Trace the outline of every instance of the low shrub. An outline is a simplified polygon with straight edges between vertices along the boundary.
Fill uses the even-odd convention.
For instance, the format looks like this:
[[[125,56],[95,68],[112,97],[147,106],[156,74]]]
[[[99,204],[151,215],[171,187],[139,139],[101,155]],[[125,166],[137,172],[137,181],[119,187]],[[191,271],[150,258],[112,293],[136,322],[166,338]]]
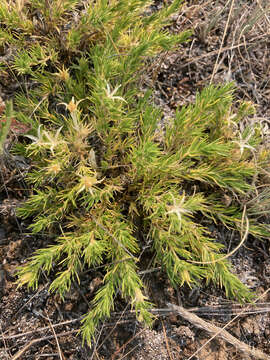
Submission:
[[[261,238],[269,236],[269,227],[259,223],[253,207],[244,202],[254,194],[256,182],[264,163],[268,158],[268,151],[258,151],[261,140],[259,128],[247,127],[242,133],[238,123],[255,111],[250,103],[237,104],[233,97],[233,84],[210,86],[197,95],[195,102],[177,110],[174,117],[164,124],[161,110],[152,104],[151,90],[143,92],[139,85],[140,75],[146,71],[147,60],[188,40],[189,32],[173,35],[169,33],[170,16],[179,9],[180,4],[178,0],[156,12],[148,12],[151,1],[131,0],[99,0],[86,3],[76,0],[55,1],[41,0],[22,1],[16,8],[9,0],[3,0],[0,6],[0,46],[12,48],[13,57],[1,68],[6,72],[15,75],[24,88],[14,96],[15,119],[31,126],[31,132],[12,150],[30,158],[32,166],[27,179],[32,186],[32,195],[17,211],[21,218],[32,218],[30,229],[35,234],[47,232],[52,238],[51,245],[37,251],[18,271],[18,283],[36,289],[42,272],[58,271],[49,288],[63,297],[73,281],[80,282],[80,272],[103,264],[104,274],[102,286],[98,289],[82,325],[82,337],[90,343],[100,321],[109,317],[117,294],[128,301],[135,310],[138,320],[151,325],[153,317],[150,310],[152,305],[146,295],[146,289],[138,270],[142,270],[141,254],[148,246],[155,260],[175,288],[184,284],[192,286],[204,279],[224,288],[227,296],[237,298],[242,301],[250,300],[253,295],[232,272],[227,257],[220,251],[225,247],[212,237],[207,224],[219,225]]]

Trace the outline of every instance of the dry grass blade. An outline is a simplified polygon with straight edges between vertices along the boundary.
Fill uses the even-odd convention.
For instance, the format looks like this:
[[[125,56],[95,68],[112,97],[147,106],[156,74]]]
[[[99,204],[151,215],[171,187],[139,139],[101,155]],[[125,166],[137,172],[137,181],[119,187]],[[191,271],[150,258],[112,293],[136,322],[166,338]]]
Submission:
[[[256,36],[250,40],[248,44],[245,42],[240,43],[235,45],[227,46],[224,47],[219,49],[208,52],[205,54],[198,56],[193,56],[192,59],[182,63],[179,67],[178,69],[180,70],[191,64],[196,63],[197,63],[201,60],[205,59],[220,53],[220,54],[231,50],[238,49],[242,47],[246,47],[248,45],[254,45],[258,44],[258,41],[264,39],[264,38],[268,38],[269,34],[266,34],[262,36]]]
[[[15,360],[20,359],[23,354],[24,353],[33,345],[38,342],[42,340],[36,339],[35,339],[31,341],[14,355],[11,360]]]
[[[4,348],[7,354],[9,354],[11,356],[9,352],[8,353],[8,348],[6,343],[6,339],[4,335],[2,329],[2,325],[0,321],[0,327],[2,335],[2,339],[4,346]]]
[[[212,83],[215,75],[218,69],[218,62],[222,49],[226,35],[228,30],[229,24],[231,17],[234,4],[234,0],[232,0],[229,12],[227,21],[225,27],[219,50],[214,67],[213,71],[211,76],[210,83]]]
[[[53,334],[54,335],[57,346],[59,356],[60,360],[64,360],[65,359],[61,350],[57,336],[55,331],[53,327],[50,319],[47,313],[47,319],[49,323],[49,325]]]
[[[241,315],[253,314],[257,314],[270,312],[270,303],[260,303],[244,307],[240,304],[231,304],[229,303],[225,305],[219,305],[200,307],[195,307],[188,310],[200,314],[204,316],[217,316],[232,315],[236,315],[241,313]]]
[[[168,354],[170,360],[172,360],[172,356],[170,350],[168,340],[166,333],[166,329],[165,328],[164,323],[162,320],[162,325],[164,337],[165,341]]]
[[[145,330],[146,329],[142,329],[142,330],[138,332],[135,336],[132,337],[127,341],[118,349],[116,350],[112,356],[111,360],[117,359],[117,357],[120,353],[123,349],[124,350],[126,346],[130,343],[137,337],[142,334]],[[126,356],[125,354],[123,358],[122,356],[121,359],[122,359]]]
[[[235,253],[243,244],[247,238],[249,231],[249,221],[246,215],[245,215],[246,211],[246,206],[244,206],[243,214],[242,219],[242,229],[243,227],[243,221],[244,217],[245,217],[246,223],[246,229],[244,235],[241,240],[239,244],[229,253],[220,258],[210,261],[197,261],[187,260],[188,262],[196,264],[201,264],[203,265],[208,264],[212,264],[217,262],[222,261],[226,259]]]

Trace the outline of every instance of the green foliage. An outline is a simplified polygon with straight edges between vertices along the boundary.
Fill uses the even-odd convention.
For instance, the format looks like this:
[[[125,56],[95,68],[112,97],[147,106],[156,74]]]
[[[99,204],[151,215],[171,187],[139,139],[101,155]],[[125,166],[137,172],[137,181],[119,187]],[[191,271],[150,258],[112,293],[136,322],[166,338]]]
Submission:
[[[10,128],[13,112],[13,105],[11,101],[7,101],[5,107],[5,113],[1,116],[0,121],[0,154],[1,156],[4,150],[4,144],[8,135],[9,130]]]
[[[90,343],[100,321],[110,316],[117,292],[136,310],[137,319],[148,324],[152,322],[151,305],[147,299],[145,286],[138,273],[142,249],[147,241],[155,258],[155,263],[160,265],[174,286],[193,285],[204,279],[225,288],[226,294],[242,301],[252,299],[252,293],[231,273],[230,264],[221,252],[223,245],[212,238],[204,220],[242,231],[243,199],[255,190],[253,180],[259,173],[261,165],[269,155],[256,153],[260,140],[259,129],[248,128],[242,133],[237,123],[254,110],[247,102],[235,109],[233,97],[233,85],[211,86],[198,94],[195,103],[177,110],[175,117],[160,130],[162,112],[151,104],[151,92],[142,93],[138,87],[138,80],[146,59],[187,40],[189,32],[171,36],[165,26],[169,24],[170,15],[178,9],[181,2],[177,0],[150,16],[144,15],[144,11],[151,2],[143,0],[97,0],[84,9],[78,0],[59,1],[37,0],[21,1],[18,7],[13,7],[5,0],[0,6],[0,20],[6,27],[2,41],[10,41],[17,50],[11,64],[6,69],[34,84],[27,92],[18,93],[15,100],[18,120],[31,124],[32,129],[25,139],[25,153],[32,159],[32,169],[27,179],[33,187],[33,194],[17,212],[21,218],[32,217],[31,231],[36,234],[46,231],[54,238],[49,247],[38,250],[18,272],[19,284],[36,289],[41,272],[58,271],[50,287],[50,291],[56,291],[63,297],[73,281],[78,281],[82,270],[104,264],[104,279],[92,302],[92,309],[85,317],[82,328],[83,338]],[[250,233],[259,237],[269,237],[269,229],[257,221],[255,207],[251,202],[251,213],[247,205],[245,214],[249,217]],[[225,193],[232,198],[231,204],[227,205],[222,201]]]

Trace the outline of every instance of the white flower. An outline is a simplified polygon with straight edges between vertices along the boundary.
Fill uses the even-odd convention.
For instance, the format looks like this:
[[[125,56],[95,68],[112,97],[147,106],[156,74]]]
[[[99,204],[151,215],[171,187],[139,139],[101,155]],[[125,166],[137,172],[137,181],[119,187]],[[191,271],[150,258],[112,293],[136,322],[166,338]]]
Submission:
[[[37,132],[37,136],[28,135],[24,135],[32,140],[33,140],[33,144],[35,144],[41,147],[42,146],[47,146],[49,147],[52,154],[53,156],[54,154],[54,148],[64,141],[59,139],[59,136],[62,129],[62,127],[61,127],[56,131],[55,135],[44,130],[42,132],[41,129],[42,125],[39,125]],[[44,138],[46,137],[47,139]]]
[[[248,144],[248,142],[252,136],[253,134],[251,131],[248,136],[244,139],[243,140],[242,135],[243,134],[239,133],[239,140],[237,141],[232,141],[235,143],[239,145],[240,149],[240,155],[242,156],[244,149],[247,148],[251,150],[252,151],[256,151],[255,148]]]
[[[50,141],[43,143],[46,145],[50,146],[50,150],[53,156],[54,154],[54,148],[58,145],[64,141],[58,139],[59,136],[62,129],[62,127],[60,127],[56,132],[54,136],[50,133],[44,130],[44,134],[47,138]]]
[[[43,135],[41,132],[41,129],[42,125],[39,125],[37,132],[37,137],[32,135],[23,135],[26,137],[32,140],[33,140],[34,144],[35,143],[41,142]]]
[[[177,203],[173,195],[171,193],[171,196],[173,200],[173,205],[171,206],[167,206],[169,210],[166,214],[176,214],[178,218],[180,225],[181,228],[182,217],[182,214],[192,214],[192,212],[191,211],[184,208],[183,206],[185,199],[185,195],[182,196],[181,200]]]
[[[106,88],[105,91],[108,98],[112,100],[119,100],[123,101],[127,103],[127,101],[122,97],[118,96],[114,96],[118,90],[121,86],[122,85],[118,85],[113,91],[111,91],[110,86],[107,82],[106,84]]]

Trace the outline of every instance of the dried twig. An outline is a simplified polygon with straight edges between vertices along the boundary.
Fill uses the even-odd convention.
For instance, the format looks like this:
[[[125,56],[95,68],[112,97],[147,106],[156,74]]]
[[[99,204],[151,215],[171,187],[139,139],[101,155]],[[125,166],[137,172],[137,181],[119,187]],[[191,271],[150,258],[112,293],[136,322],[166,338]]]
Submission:
[[[41,338],[35,339],[29,342],[24,348],[20,350],[13,356],[11,360],[16,360],[21,358],[22,354],[26,351],[33,345],[36,343],[46,340],[52,339],[56,337],[53,335],[49,335],[51,336],[46,336]],[[79,330],[72,330],[70,331],[64,332],[56,335],[59,337],[66,336],[71,334],[79,332]]]
[[[189,308],[191,309],[188,310],[197,313],[208,316],[215,316],[234,315],[239,314],[243,315],[265,313],[270,312],[270,303],[263,303],[253,304],[243,308],[241,304],[228,303],[227,305],[221,305]],[[11,335],[5,335],[3,332],[0,336],[0,341],[4,341],[18,339],[26,336],[33,335],[38,332],[45,332],[51,328],[48,326],[37,328],[37,329],[17,334]],[[175,311],[167,308],[151,309],[151,312],[156,316],[168,316],[173,313],[174,315]],[[68,325],[82,320],[85,317],[83,316],[77,318],[57,323],[52,325],[53,328]],[[123,312],[113,312],[112,316],[120,317],[120,320],[123,316]],[[135,316],[135,310],[129,310],[127,315]],[[112,323],[107,323],[103,325],[106,327],[112,326]]]
[[[3,333],[0,337],[0,341],[10,340],[20,338],[28,335],[32,335],[38,332],[43,332],[51,328],[49,326],[45,326],[47,327],[38,328],[34,330],[12,335],[7,335],[6,337]],[[79,321],[80,321],[85,317],[83,316],[80,317],[75,319],[74,319],[61,322],[56,324],[52,324],[52,328],[66,325]]]
[[[190,322],[197,327],[202,329],[214,335],[211,339],[215,337],[219,337],[228,342],[239,350],[258,359],[265,360],[270,360],[270,356],[259,350],[254,348],[252,348],[248,345],[240,341],[229,333],[225,328],[228,324],[226,324],[222,329],[202,319],[196,315],[188,311],[182,307],[169,303],[168,302],[168,307],[174,310],[186,320]],[[193,353],[192,357],[195,355]]]

